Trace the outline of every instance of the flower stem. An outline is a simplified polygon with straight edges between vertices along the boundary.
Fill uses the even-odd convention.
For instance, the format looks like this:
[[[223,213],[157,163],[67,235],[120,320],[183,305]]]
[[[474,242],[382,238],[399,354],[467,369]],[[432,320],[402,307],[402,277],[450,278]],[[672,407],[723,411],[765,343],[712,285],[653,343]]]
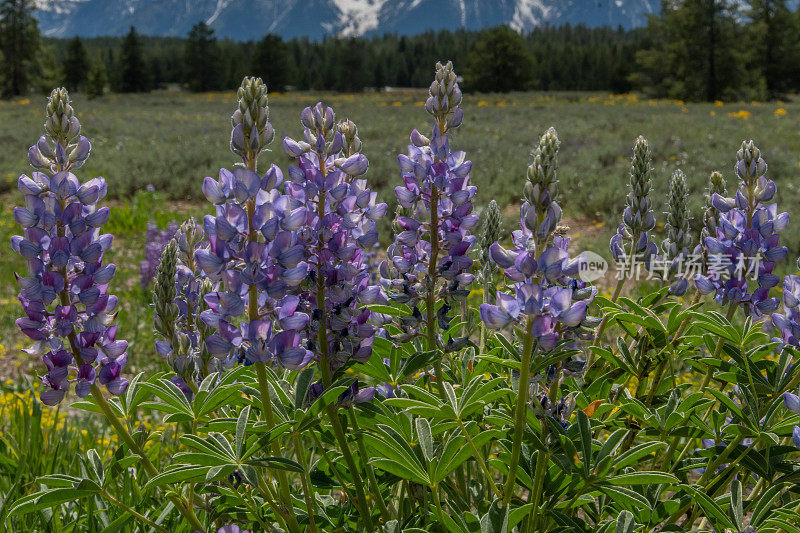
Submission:
[[[523,345],[517,401],[514,412],[514,434],[511,459],[508,476],[504,489],[504,500],[507,505],[513,495],[525,426],[527,425],[527,411],[530,367],[533,345],[533,338],[531,332],[532,320],[528,317]]]
[[[112,496],[104,489],[100,493],[101,496],[106,499],[114,505],[125,511],[140,521],[158,531],[161,533],[171,533],[167,529],[141,514]]]
[[[362,459],[365,463],[365,469],[367,473],[368,482],[372,493],[377,503],[383,519],[385,521],[394,516],[394,511],[388,508],[380,491],[380,487],[374,474],[374,470],[371,465],[366,462],[369,456],[365,447],[354,410],[351,408],[349,411],[350,420],[354,431],[359,453]]]
[[[498,499],[502,499],[503,495],[494,482],[491,474],[481,452],[477,448],[472,438],[460,417],[457,420],[457,421],[461,430],[464,434],[468,443],[479,466],[486,477],[487,484],[489,484]]]
[[[293,432],[292,436],[296,449],[298,458],[303,469],[303,474],[301,477],[301,481],[303,488],[306,507],[310,530],[314,533],[317,531],[314,516],[314,502],[315,498],[310,478],[308,465],[301,441],[297,433]]]

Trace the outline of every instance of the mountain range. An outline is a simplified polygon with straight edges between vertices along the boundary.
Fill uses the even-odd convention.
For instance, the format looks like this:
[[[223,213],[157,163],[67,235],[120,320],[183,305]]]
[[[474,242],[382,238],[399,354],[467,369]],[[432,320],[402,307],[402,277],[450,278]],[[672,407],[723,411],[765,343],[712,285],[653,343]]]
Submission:
[[[36,0],[36,14],[43,34],[52,37],[87,37],[124,35],[134,25],[141,34],[163,36],[186,36],[193,24],[203,20],[212,27],[218,37],[242,41],[259,38],[268,33],[278,34],[284,38],[305,37],[316,40],[329,36],[368,36],[387,33],[411,35],[430,30],[480,29],[505,23],[523,33],[541,25],[584,24],[591,26],[635,27],[645,24],[647,15],[659,9],[660,0]]]

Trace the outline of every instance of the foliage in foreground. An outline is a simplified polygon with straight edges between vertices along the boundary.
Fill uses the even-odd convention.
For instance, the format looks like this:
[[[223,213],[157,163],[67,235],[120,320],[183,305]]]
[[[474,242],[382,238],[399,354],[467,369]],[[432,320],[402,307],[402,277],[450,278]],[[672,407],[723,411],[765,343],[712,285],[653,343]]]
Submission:
[[[526,174],[519,229],[508,239],[500,235],[498,206],[489,207],[482,223],[471,208],[478,189],[468,181],[472,163],[449,145],[464,116],[453,66],[439,64],[425,108],[434,119],[430,132],[412,131],[407,154],[400,155],[394,241],[385,252],[376,251],[378,222],[388,211],[367,186],[368,165],[355,124],[320,104],[302,110],[302,140],[284,138],[283,147],[297,165],[256,173],[259,155],[273,139],[265,85],[259,79],[245,78],[232,119],[231,148],[242,164],[203,181],[202,191],[215,208],[200,224],[188,219],[164,248],[154,282],[154,349],[165,359],[165,371],[126,376],[127,346],[114,322],[119,301],[108,292],[116,269],[102,260],[113,239],[100,231],[110,212],[99,204],[107,190],[102,177],[81,183],[74,174],[91,152],[65,89],[52,91],[44,134],[28,153],[35,172],[18,180],[27,204],[13,213],[24,234],[12,239],[12,248],[27,260],[28,273],[17,277],[25,316],[17,321],[46,367],[39,398],[46,405],[70,404],[108,421],[114,433],[105,446],[91,447],[92,435],[59,441],[72,452],[63,473],[42,475],[32,484],[3,481],[0,517],[8,530],[141,531],[500,531],[797,531],[800,366],[795,364],[799,335],[800,278],[789,274],[783,281],[783,312],[773,289],[782,282],[772,269],[788,255],[778,236],[789,220],[770,202],[777,192],[758,148],[746,141],[737,155],[735,195],[727,199],[721,176],[712,176],[701,242],[691,251],[684,177],[672,176],[667,242],[653,242],[649,146],[644,138],[636,140],[625,212],[611,246],[615,259],[638,262],[660,282],[638,300],[621,296],[624,276],[611,299],[597,296],[586,256],[571,257],[561,220],[557,174],[559,141],[554,128],[543,134]],[[26,432],[20,440],[2,439],[4,452],[41,444],[42,406],[12,410]],[[31,455],[3,453],[4,461],[48,471]],[[680,268],[691,254],[701,269],[689,275]],[[484,303],[475,307],[468,294],[480,287]],[[142,424],[156,418],[157,431]]]

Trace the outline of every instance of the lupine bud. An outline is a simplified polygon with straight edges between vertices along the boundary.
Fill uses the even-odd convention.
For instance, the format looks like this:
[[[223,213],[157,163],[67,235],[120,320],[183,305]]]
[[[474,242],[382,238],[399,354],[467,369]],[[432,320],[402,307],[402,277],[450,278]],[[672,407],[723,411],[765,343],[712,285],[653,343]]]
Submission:
[[[111,235],[100,235],[100,228],[108,219],[108,208],[98,208],[97,202],[107,194],[104,178],[90,179],[82,185],[70,170],[79,168],[89,155],[88,141],[79,135],[81,128],[65,89],[56,89],[50,95],[47,105],[46,134],[28,150],[32,165],[53,175],[35,171],[31,177],[21,176],[17,186],[25,196],[25,208],[14,209],[14,217],[24,230],[24,235],[11,238],[12,249],[27,259],[28,277],[16,276],[21,289],[19,297],[26,315],[16,323],[34,342],[28,353],[40,356],[49,371],[41,378],[46,390],[41,395],[42,403],[54,405],[63,401],[72,383],[78,396],[87,397],[97,380],[115,395],[123,394],[129,382],[120,375],[127,361],[127,342],[116,339],[117,327],[113,323],[117,310],[117,298],[106,291],[116,269],[113,264],[102,265],[103,255],[111,245]]]
[[[66,89],[58,88],[51,92],[46,108],[47,118],[44,125],[47,135],[42,136],[36,144],[30,147],[28,154],[31,165],[37,169],[48,169],[51,173],[55,173],[59,170],[74,170],[80,168],[88,157],[92,146],[87,139],[80,135],[81,127],[72,107]]]
[[[649,147],[646,139],[640,136],[635,141],[631,166],[629,186],[630,190],[626,198],[626,207],[623,213],[622,221],[610,243],[613,260],[619,262],[636,260],[641,262],[647,266],[652,258],[657,252],[657,247],[650,239],[648,234],[655,226],[655,218],[651,209],[651,202],[649,198],[651,187],[650,173],[651,169],[651,161]]]
[[[688,232],[690,218],[688,212],[688,195],[685,175],[679,169],[673,173],[670,183],[667,218],[668,240],[670,251],[670,258],[674,257],[683,249],[688,247],[691,243],[691,238]]]
[[[688,249],[691,244],[691,237],[689,233],[688,195],[685,175],[680,170],[676,170],[673,174],[670,181],[670,190],[667,204],[668,208],[666,225],[668,234],[667,238],[662,244],[663,255],[662,260],[669,265],[669,271],[661,274],[666,277],[674,275],[688,258]],[[670,293],[681,297],[688,288],[688,280],[681,275],[670,285]]]
[[[537,245],[543,246],[550,238],[562,217],[562,211],[556,200],[559,192],[558,187],[557,173],[558,163],[557,156],[560,143],[555,129],[551,127],[542,136],[533,156],[533,161],[527,170],[527,181],[523,190],[525,201],[521,209],[525,212],[522,216],[527,228],[535,233]]]
[[[230,147],[233,152],[241,157],[244,161],[257,159],[260,152],[274,139],[274,130],[269,121],[269,112],[267,92],[267,87],[260,78],[252,77],[245,77],[237,93],[238,101],[238,108],[231,117],[232,129]]]
[[[449,129],[458,127],[463,119],[463,112],[459,106],[462,100],[462,94],[457,82],[457,77],[453,69],[452,61],[448,61],[445,65],[438,61],[435,67],[435,78],[429,89],[429,96],[425,105],[426,110],[436,119],[436,125],[440,135],[444,135]]]

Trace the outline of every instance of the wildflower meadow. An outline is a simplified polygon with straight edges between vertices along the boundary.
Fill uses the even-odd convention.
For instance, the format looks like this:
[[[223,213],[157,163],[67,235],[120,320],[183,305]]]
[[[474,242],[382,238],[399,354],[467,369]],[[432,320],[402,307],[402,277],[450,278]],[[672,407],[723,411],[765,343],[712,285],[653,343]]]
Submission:
[[[800,533],[800,281],[796,239],[787,230],[797,185],[773,178],[755,120],[790,120],[784,107],[762,113],[707,105],[701,110],[734,130],[746,122],[756,133],[720,147],[711,130],[697,135],[715,146],[713,156],[692,145],[679,148],[686,158],[714,160],[701,193],[686,176],[696,168],[675,169],[664,179],[654,166],[652,142],[632,134],[623,170],[614,180],[597,171],[565,186],[558,177],[570,164],[561,130],[544,126],[535,138],[518,139],[514,130],[494,146],[533,145],[532,153],[494,159],[503,165],[524,161],[502,184],[487,178],[498,168],[480,168],[461,139],[475,148],[500,101],[481,99],[466,106],[451,62],[437,64],[423,105],[408,105],[399,151],[367,157],[368,139],[398,128],[362,123],[321,102],[299,109],[275,108],[261,78],[245,77],[237,93],[223,99],[232,116],[223,137],[234,157],[210,175],[187,164],[153,176],[138,167],[136,180],[123,185],[88,172],[103,166],[85,131],[93,127],[62,87],[47,98],[43,131],[38,111],[14,116],[33,135],[3,224],[15,228],[4,253],[16,255],[2,299],[2,316],[12,314],[23,344],[3,346],[0,356],[21,348],[32,375],[0,395],[0,529],[10,531],[223,533],[349,531],[482,533],[703,531]],[[191,138],[149,147],[149,161],[210,150]],[[590,211],[608,221],[609,231],[579,240],[568,223]],[[630,94],[591,102],[596,108],[669,106],[682,116],[683,102],[642,102]],[[125,249],[131,233],[146,227],[146,243],[136,256]],[[190,194],[204,202],[166,209],[156,198],[183,199]],[[610,174],[622,158],[614,153],[603,167]],[[520,121],[537,108],[520,106],[513,115]],[[167,113],[150,130],[170,127]],[[626,127],[611,118],[608,128]]]

